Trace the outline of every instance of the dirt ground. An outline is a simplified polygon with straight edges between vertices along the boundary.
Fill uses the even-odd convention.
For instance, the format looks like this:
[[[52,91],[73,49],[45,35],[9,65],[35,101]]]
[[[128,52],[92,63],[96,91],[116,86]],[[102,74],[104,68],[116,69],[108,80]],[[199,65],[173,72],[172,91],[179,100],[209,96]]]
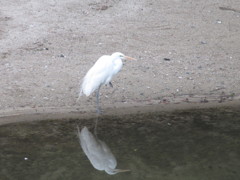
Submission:
[[[0,4],[0,90],[1,97],[0,102],[0,116],[17,111],[29,110],[35,112],[39,109],[45,110],[54,109],[84,112],[94,112],[95,97],[83,97],[76,103],[79,91],[80,82],[87,71],[102,54],[109,54],[118,51],[138,59],[138,61],[125,62],[122,70],[113,80],[113,88],[104,86],[101,90],[101,105],[103,109],[108,108],[128,107],[187,102],[220,102],[234,100],[239,102],[240,98],[240,0],[218,0],[214,1],[180,0],[87,0],[83,1],[75,0],[23,0],[19,1],[9,0],[2,0]]]

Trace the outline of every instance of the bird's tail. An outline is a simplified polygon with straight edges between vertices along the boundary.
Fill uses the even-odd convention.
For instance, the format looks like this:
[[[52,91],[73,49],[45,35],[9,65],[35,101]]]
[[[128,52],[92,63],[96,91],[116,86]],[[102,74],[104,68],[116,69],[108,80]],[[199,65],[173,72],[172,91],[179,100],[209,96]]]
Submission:
[[[83,94],[83,89],[84,77],[80,82],[80,91],[78,97],[76,101],[76,104],[80,99],[80,98]]]
[[[77,103],[79,101],[81,96],[82,96],[83,92],[82,87],[79,93],[78,97],[76,101]]]

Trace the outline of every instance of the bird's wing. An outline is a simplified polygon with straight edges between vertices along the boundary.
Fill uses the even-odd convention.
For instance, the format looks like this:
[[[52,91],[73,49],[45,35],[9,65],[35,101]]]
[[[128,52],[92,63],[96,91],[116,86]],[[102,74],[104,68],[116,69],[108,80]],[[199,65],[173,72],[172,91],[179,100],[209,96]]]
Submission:
[[[105,55],[101,56],[95,63],[94,66],[93,66],[96,72],[96,73],[100,73],[101,71],[105,69],[110,65],[112,65],[108,63],[111,62],[111,56]]]
[[[81,92],[82,92],[87,96],[88,96],[93,92],[101,85],[106,82],[107,79],[111,73],[110,72],[112,69],[112,63],[110,57],[111,56],[104,56],[100,57],[94,65],[87,73],[83,80],[83,82],[81,88]]]

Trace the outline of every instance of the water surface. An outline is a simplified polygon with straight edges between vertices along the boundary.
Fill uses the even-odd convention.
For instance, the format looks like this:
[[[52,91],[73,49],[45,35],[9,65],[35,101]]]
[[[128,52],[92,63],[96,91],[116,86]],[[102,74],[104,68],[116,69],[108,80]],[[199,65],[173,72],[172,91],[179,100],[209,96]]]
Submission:
[[[116,158],[120,169],[130,169],[132,172],[121,173],[114,175],[109,175],[104,172],[94,169],[80,147],[77,132],[76,126],[82,127],[86,126],[90,131],[94,132],[95,119],[77,120],[64,120],[40,121],[24,123],[17,123],[0,126],[0,156],[1,162],[0,177],[5,180],[12,179],[22,179],[26,180],[43,179],[57,180],[78,179],[145,179],[154,180],[158,179],[169,180],[210,180],[214,179],[223,180],[236,180],[240,179],[240,115],[239,108],[220,108],[216,109],[174,111],[176,112],[161,112],[114,117],[110,116],[100,118],[97,130],[98,138],[104,141],[109,147]]]

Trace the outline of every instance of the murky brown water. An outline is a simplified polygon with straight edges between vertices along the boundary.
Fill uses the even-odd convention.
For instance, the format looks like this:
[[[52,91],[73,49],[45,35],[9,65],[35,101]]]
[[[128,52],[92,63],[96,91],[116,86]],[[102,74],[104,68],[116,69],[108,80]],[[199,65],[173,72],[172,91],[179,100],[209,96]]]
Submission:
[[[41,179],[61,180],[72,179],[147,179],[155,180],[157,179],[172,180],[209,180],[215,179],[222,180],[240,180],[240,113],[239,108],[220,108],[216,109],[180,111],[163,113],[161,112],[145,114],[129,115],[118,117],[102,117],[99,121],[97,130],[99,139],[103,140],[110,148],[118,161],[118,168],[129,169],[132,171],[111,176],[102,171],[94,169],[80,147],[77,132],[76,126],[87,126],[92,133],[94,130],[95,119],[85,120],[46,121],[26,123],[19,123],[0,126],[0,157],[1,161],[0,178],[5,180],[12,179],[22,179],[26,180]]]

